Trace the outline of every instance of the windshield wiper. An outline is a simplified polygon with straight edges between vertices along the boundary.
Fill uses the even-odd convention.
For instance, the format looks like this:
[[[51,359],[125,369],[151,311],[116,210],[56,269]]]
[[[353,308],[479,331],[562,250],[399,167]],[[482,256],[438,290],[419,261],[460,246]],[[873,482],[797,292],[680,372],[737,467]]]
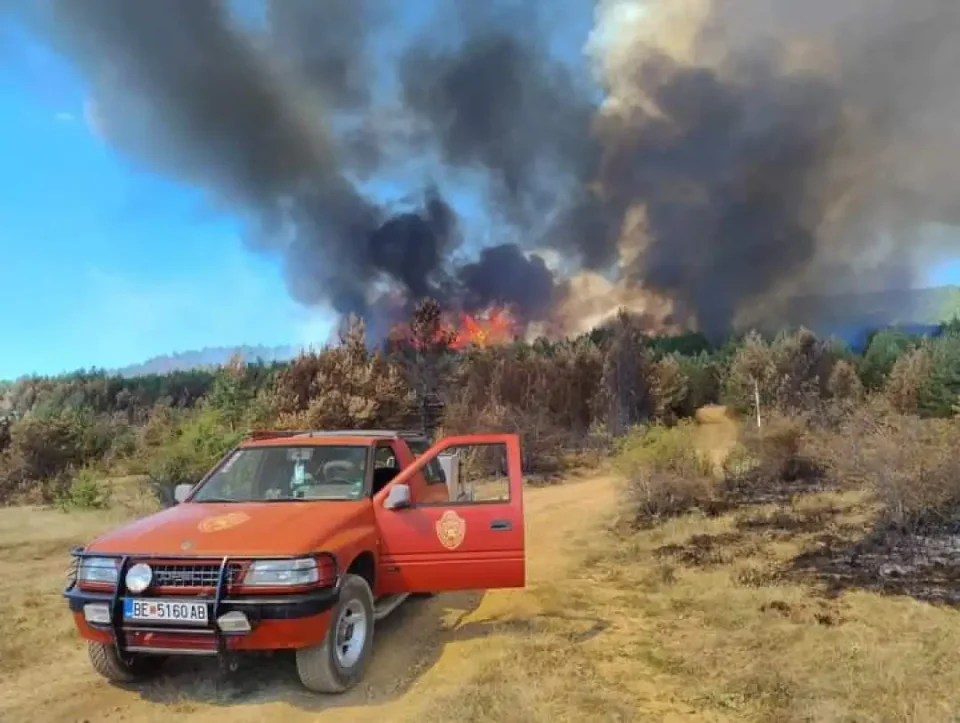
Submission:
[[[235,503],[248,502],[251,500],[241,500],[225,498],[215,497],[208,498],[191,500],[192,502],[201,503]]]

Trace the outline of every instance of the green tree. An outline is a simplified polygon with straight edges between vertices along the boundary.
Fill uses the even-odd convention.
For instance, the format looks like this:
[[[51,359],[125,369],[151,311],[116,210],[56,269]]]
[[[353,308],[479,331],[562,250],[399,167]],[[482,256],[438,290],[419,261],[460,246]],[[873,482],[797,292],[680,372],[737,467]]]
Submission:
[[[953,407],[960,393],[960,332],[947,332],[929,342],[930,355],[929,374],[919,388],[918,401],[918,410],[923,416],[938,417],[953,416]]]
[[[255,392],[247,385],[245,376],[246,366],[241,355],[236,354],[217,372],[206,399],[207,404],[218,412],[224,422],[231,431],[237,431],[244,420],[253,400]]]
[[[916,345],[916,338],[900,330],[882,330],[873,334],[865,351],[860,366],[860,377],[865,387],[869,390],[878,390],[884,385],[898,358]]]

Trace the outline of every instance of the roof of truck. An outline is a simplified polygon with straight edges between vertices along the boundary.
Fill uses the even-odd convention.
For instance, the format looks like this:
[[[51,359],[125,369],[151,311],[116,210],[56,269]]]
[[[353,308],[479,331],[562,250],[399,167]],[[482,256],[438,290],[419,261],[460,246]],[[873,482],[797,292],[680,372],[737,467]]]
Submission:
[[[311,431],[269,431],[255,432],[241,443],[242,447],[271,446],[287,446],[291,444],[299,444],[323,446],[328,445],[372,445],[384,440],[403,439],[407,441],[430,441],[422,432],[394,430],[335,430]]]

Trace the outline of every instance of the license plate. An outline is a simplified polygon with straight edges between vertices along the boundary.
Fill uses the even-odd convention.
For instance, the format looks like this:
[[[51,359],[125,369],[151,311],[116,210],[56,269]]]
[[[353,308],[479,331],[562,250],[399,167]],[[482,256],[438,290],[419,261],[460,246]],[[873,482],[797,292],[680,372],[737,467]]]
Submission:
[[[170,622],[202,625],[208,623],[208,607],[205,603],[125,598],[124,603],[124,618],[128,620],[160,622]]]

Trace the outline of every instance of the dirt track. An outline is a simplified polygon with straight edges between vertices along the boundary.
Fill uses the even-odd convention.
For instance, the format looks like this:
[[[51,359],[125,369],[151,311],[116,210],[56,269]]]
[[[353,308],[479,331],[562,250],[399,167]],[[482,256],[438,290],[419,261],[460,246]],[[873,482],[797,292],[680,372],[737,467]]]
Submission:
[[[576,542],[597,533],[615,498],[616,484],[607,477],[528,491],[527,498],[528,588],[524,590],[450,594],[410,601],[377,627],[374,657],[364,684],[339,698],[311,695],[298,686],[291,659],[285,656],[250,661],[229,680],[218,679],[216,666],[207,661],[170,662],[166,675],[156,683],[125,689],[101,681],[89,667],[84,650],[63,623],[67,613],[54,590],[45,589],[59,578],[54,572],[64,550],[47,528],[58,523],[56,514],[34,511],[27,514],[52,515],[46,523],[39,516],[33,527],[54,539],[27,554],[25,546],[0,543],[6,562],[0,562],[0,573],[43,576],[45,590],[35,604],[23,598],[20,627],[4,626],[3,635],[25,636],[23,642],[44,648],[35,657],[27,646],[20,646],[24,661],[14,669],[0,668],[0,718],[4,721],[139,721],[176,719],[195,721],[219,720],[228,715],[231,721],[304,720],[397,721],[416,720],[484,719],[483,706],[515,705],[509,701],[482,701],[482,679],[493,670],[500,675],[534,676],[540,673],[522,669],[527,658],[518,652],[517,641],[533,642],[549,628],[567,638],[592,635],[590,621],[551,612],[553,588],[577,560]],[[30,614],[31,607],[37,616],[58,615],[58,621],[46,627]],[[11,521],[13,517],[0,519],[0,531]]]

